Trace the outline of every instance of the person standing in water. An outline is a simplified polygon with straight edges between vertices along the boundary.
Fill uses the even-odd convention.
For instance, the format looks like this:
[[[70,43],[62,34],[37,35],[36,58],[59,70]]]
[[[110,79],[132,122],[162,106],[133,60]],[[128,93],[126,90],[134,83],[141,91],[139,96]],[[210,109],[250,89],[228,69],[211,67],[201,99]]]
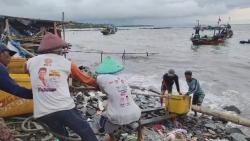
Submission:
[[[202,89],[198,80],[192,77],[192,72],[190,71],[186,71],[185,74],[186,81],[189,88],[187,93],[184,95],[189,95],[193,94],[193,97],[192,104],[195,105],[201,106],[204,98],[205,96],[205,94]],[[197,116],[197,112],[195,112],[195,116]]]
[[[172,88],[174,83],[175,83],[177,91],[181,96],[183,94],[180,92],[179,81],[178,75],[175,74],[175,70],[173,69],[171,69],[167,72],[169,73],[164,74],[161,88],[162,93],[165,94],[167,91],[167,94],[172,93]]]

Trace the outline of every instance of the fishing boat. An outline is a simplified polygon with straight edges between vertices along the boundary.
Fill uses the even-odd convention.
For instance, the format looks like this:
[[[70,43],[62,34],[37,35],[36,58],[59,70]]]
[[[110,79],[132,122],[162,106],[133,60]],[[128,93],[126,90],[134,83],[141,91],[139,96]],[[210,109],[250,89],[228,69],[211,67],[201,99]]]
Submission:
[[[222,28],[221,27],[213,26],[215,27],[211,26],[204,26],[196,25],[198,26],[194,27],[195,31],[195,34],[192,34],[191,40],[193,43],[193,45],[217,45],[221,43],[224,43],[225,39],[224,34],[222,37],[221,32]],[[206,35],[208,34],[202,35],[200,35],[200,31],[204,32],[205,31],[209,31],[211,32],[212,30],[213,34],[211,35]]]
[[[117,27],[114,26],[114,25],[110,25],[105,28],[101,30],[101,33],[104,35],[115,34],[117,31]]]
[[[233,35],[233,30],[231,29],[231,25],[229,24],[223,24],[225,25],[220,25],[221,29],[220,35],[224,38],[231,38]]]
[[[221,20],[220,16],[217,23],[217,25],[213,26],[202,26],[199,24],[199,20],[198,19],[198,24],[194,27],[195,33],[196,34],[192,34],[191,40],[193,43],[193,45],[217,45],[221,43],[224,43],[225,40],[232,37],[233,35],[233,31],[229,22],[226,24],[220,24]],[[204,34],[205,31],[212,32],[212,35],[210,32],[209,36],[207,32],[207,35],[206,33]],[[200,31],[201,33],[202,31],[203,35],[200,35]]]
[[[250,44],[250,40],[249,38],[246,42],[245,40],[240,41],[240,44]]]

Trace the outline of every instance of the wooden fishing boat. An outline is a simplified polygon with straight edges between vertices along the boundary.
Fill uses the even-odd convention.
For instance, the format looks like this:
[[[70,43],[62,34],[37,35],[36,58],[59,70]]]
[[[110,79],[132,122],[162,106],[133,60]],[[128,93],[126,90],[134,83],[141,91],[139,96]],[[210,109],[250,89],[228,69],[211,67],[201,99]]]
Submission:
[[[246,41],[244,40],[240,41],[240,44],[250,44],[250,39]]]
[[[114,25],[110,25],[108,26],[102,30],[101,31],[102,34],[104,35],[115,34],[117,31],[117,27],[114,26]]]
[[[108,35],[111,34],[109,30],[105,29],[100,32],[104,35]]]
[[[233,32],[230,24],[219,24],[221,20],[219,17],[218,24],[219,25],[213,26],[201,26],[198,20],[198,24],[194,27],[195,32],[196,33],[192,34],[191,40],[193,43],[193,45],[217,45],[221,43],[224,43],[226,39],[231,38],[233,36]],[[212,34],[205,33],[203,32],[212,32]],[[201,35],[201,31],[202,33],[204,35]]]
[[[198,38],[192,38],[191,40],[193,43],[193,45],[217,45],[221,43],[224,43],[225,41],[225,39],[223,38],[219,38],[215,36],[210,37],[204,36],[206,37]]]
[[[193,43],[193,45],[217,45],[221,43],[224,43],[225,39],[226,39],[226,35],[222,34],[221,35],[221,31],[225,28],[218,26],[202,26],[198,25],[194,27],[195,31],[195,34],[192,34],[191,40]],[[203,35],[200,35],[200,31],[205,32],[203,31],[213,32],[212,35],[206,35],[208,34]]]

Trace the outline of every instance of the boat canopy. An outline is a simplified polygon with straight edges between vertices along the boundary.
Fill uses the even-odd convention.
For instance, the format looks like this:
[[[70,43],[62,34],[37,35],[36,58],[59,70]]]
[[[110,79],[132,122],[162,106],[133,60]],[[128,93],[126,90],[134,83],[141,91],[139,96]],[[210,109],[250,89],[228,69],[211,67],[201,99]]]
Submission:
[[[205,30],[222,30],[226,28],[231,29],[231,25],[229,24],[222,24],[224,25],[213,26],[209,26],[211,25],[205,26],[199,25],[194,27],[195,30],[202,30],[200,31]]]

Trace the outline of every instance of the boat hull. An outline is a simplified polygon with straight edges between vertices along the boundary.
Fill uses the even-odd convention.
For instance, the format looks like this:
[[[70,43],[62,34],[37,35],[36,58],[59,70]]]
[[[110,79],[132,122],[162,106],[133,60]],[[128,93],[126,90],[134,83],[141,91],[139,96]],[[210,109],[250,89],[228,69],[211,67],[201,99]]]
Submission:
[[[240,44],[250,44],[250,41],[240,41]]]
[[[221,43],[224,43],[226,41],[223,39],[211,40],[197,39],[191,39],[191,40],[193,43],[193,45],[217,45]]]
[[[100,32],[104,35],[108,35],[111,34],[107,31],[102,31]]]
[[[115,34],[117,32],[117,28],[115,27],[111,28],[108,28],[101,31],[102,34],[104,35]]]

